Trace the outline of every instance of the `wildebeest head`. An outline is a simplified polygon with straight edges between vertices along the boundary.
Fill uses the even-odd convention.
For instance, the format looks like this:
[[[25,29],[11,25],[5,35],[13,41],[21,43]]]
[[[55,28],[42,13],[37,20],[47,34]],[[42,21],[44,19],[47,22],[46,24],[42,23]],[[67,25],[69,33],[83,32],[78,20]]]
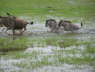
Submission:
[[[67,20],[60,20],[59,24],[58,25],[59,27],[62,26],[64,27],[65,26],[72,23],[71,21]]]
[[[50,27],[58,25],[57,24],[56,20],[52,19],[47,19],[49,20],[46,20],[45,26],[48,27],[49,26]]]
[[[58,24],[55,19],[48,19],[47,21],[46,19],[45,27],[49,27],[52,33],[53,32],[58,32],[58,28],[59,30],[58,25]]]
[[[59,27],[64,26],[66,26],[66,23],[64,23],[64,20],[60,20],[58,25]]]

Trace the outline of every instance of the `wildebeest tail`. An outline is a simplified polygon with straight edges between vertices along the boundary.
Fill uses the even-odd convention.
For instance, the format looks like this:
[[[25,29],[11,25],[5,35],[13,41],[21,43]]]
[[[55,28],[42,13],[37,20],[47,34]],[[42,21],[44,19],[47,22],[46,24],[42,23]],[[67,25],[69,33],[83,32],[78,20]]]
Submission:
[[[81,28],[85,22],[82,16],[81,21]]]
[[[32,25],[33,23],[33,21],[29,23]]]
[[[83,26],[83,22],[81,20],[81,28]]]
[[[48,25],[48,20],[46,20],[45,27],[49,26]]]

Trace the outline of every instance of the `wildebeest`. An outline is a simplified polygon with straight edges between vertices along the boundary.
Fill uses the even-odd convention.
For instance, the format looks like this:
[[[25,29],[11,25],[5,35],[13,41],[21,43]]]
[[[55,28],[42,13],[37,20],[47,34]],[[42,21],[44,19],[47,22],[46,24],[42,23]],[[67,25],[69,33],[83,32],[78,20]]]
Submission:
[[[53,32],[58,32],[58,25],[56,21],[57,20],[52,19],[48,19],[47,21],[46,19],[45,27],[49,27],[52,33]]]
[[[83,25],[82,21],[80,25],[76,24],[73,24],[71,21],[67,20],[60,20],[59,25],[58,23],[59,28],[62,27],[64,28],[64,31],[69,31],[73,32],[80,29]]]
[[[0,17],[0,24],[8,28],[7,29],[7,30],[11,29],[13,32],[13,34],[15,34],[15,30],[23,30],[23,29],[25,30],[20,33],[23,33],[26,29],[27,24],[33,24],[33,22],[30,23],[24,20],[11,15],[8,13],[6,14],[9,15],[5,17],[1,16]]]

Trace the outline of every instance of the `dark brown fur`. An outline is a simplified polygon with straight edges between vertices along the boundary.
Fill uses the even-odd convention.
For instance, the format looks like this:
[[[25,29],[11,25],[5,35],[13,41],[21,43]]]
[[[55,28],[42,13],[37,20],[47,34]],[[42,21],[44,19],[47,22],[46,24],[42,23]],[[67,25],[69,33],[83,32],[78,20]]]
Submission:
[[[6,17],[0,16],[0,25],[2,25],[8,28],[7,29],[7,30],[11,29],[13,32],[13,34],[15,34],[15,30],[23,30],[24,29],[23,33],[26,29],[27,24],[30,24],[28,22],[24,20],[11,15],[7,13],[8,17],[7,15]],[[30,23],[33,24],[33,22]]]
[[[78,25],[74,24],[70,21],[68,21],[60,20],[59,25],[58,23],[59,28],[62,27],[64,28],[64,31],[72,31],[72,32],[80,29],[80,27]],[[81,21],[81,26],[82,28],[83,24]]]

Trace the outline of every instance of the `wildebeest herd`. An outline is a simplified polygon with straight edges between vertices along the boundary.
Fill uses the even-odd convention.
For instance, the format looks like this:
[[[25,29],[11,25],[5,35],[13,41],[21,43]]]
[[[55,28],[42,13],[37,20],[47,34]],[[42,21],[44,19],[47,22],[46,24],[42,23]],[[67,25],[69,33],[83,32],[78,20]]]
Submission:
[[[34,21],[30,22],[26,21],[25,20],[12,15],[9,13],[5,13],[8,15],[6,16],[0,16],[0,27],[6,27],[7,28],[6,33],[8,30],[12,30],[13,34],[14,35],[15,35],[15,31],[18,30],[20,31],[20,34],[24,34],[23,33],[26,29],[27,24],[31,24],[32,26],[33,22]],[[63,31],[69,31],[73,32],[80,29],[83,25],[82,21],[80,24],[80,25],[73,24],[71,21],[67,20],[61,20],[58,22],[54,19],[48,19],[47,21],[46,19],[45,27],[49,27],[52,33],[53,32],[57,32],[57,34],[62,27],[63,29]]]
[[[30,22],[30,23],[24,20],[11,15],[12,14],[6,13],[8,16],[0,16],[0,26],[2,27],[6,27],[8,29],[5,31],[12,30],[14,36],[15,32],[15,30],[20,30],[21,31],[21,35],[26,29],[27,24],[31,24],[32,26],[33,22]]]

